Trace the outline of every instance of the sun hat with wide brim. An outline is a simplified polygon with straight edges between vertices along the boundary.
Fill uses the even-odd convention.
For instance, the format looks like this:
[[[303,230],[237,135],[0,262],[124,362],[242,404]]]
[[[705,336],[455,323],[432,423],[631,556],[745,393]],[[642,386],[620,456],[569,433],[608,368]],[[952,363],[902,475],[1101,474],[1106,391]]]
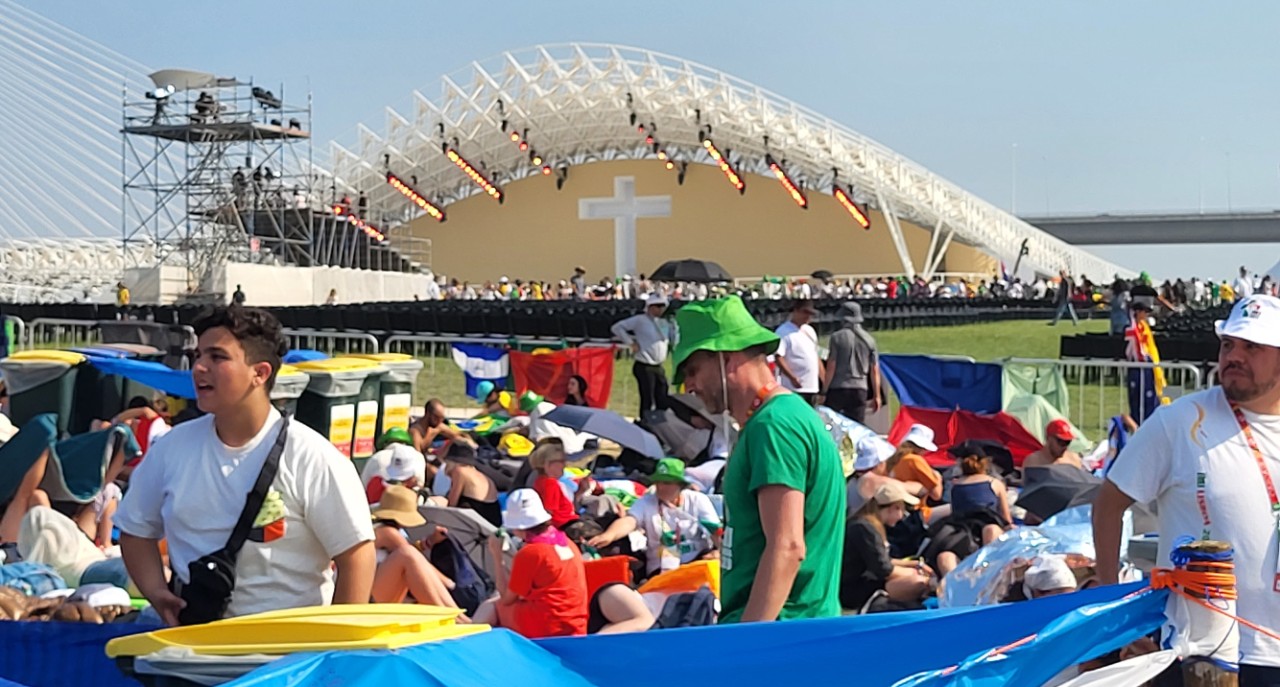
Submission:
[[[740,297],[734,296],[688,304],[676,312],[676,321],[679,337],[673,357],[677,383],[683,378],[682,366],[692,354],[699,351],[722,352],[740,351],[759,345],[769,345],[775,351],[780,339],[775,333],[760,325],[749,312]]]
[[[417,509],[417,494],[408,488],[395,484],[391,484],[386,487],[372,515],[373,520],[384,520],[394,522],[401,527],[408,528],[418,527],[425,524],[426,520]]]
[[[538,493],[532,489],[522,488],[511,492],[507,499],[506,508],[503,514],[503,527],[509,530],[526,530],[543,524],[551,520],[551,516],[544,506]]]

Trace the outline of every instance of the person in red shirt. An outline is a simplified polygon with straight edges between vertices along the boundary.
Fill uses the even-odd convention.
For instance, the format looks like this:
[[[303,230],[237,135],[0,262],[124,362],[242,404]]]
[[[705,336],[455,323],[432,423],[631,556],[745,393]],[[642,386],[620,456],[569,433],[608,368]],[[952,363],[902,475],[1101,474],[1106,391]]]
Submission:
[[[582,635],[586,633],[588,610],[585,569],[580,551],[562,532],[552,525],[552,516],[533,489],[518,489],[510,494],[503,517],[504,528],[524,543],[513,559],[509,573],[503,565],[496,566],[496,584],[501,596],[481,604],[473,616],[473,622],[503,627],[529,638]],[[495,560],[503,560],[503,539],[495,537],[489,540],[490,552]]]
[[[567,459],[563,444],[556,441],[544,441],[528,456],[530,467],[534,469],[536,477],[532,487],[539,497],[544,508],[551,516],[551,524],[561,531],[579,519],[572,501],[565,492],[559,481],[564,474]]]

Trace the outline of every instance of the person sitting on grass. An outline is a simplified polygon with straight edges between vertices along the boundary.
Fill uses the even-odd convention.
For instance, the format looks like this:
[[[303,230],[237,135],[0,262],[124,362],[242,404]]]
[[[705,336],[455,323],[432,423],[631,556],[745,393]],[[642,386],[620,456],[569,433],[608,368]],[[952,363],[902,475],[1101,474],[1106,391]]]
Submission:
[[[422,552],[410,543],[402,528],[421,527],[426,521],[417,509],[417,494],[404,486],[392,484],[387,486],[372,516],[374,523],[374,544],[377,550],[377,566],[373,582],[371,598],[374,603],[403,603],[409,595],[416,603],[454,608],[458,607],[450,593],[453,583],[428,562]]]
[[[423,416],[411,424],[409,431],[413,439],[413,445],[415,449],[424,454],[428,452],[437,439],[454,440],[467,437],[465,433],[449,425],[446,421],[446,410],[443,402],[438,399],[434,398],[425,403]]]
[[[448,507],[466,508],[473,510],[496,527],[501,527],[501,509],[498,503],[498,490],[492,478],[480,471],[476,448],[469,443],[461,442],[451,442],[445,456],[445,470],[450,480],[450,487],[447,497]]]
[[[919,503],[897,480],[884,483],[847,521],[840,584],[840,602],[845,609],[864,612],[918,608],[929,590],[932,570],[919,561],[890,558],[886,530],[899,522],[906,515],[906,509]]]
[[[539,444],[529,456],[528,461],[536,476],[532,487],[539,497],[541,505],[551,514],[551,524],[558,529],[563,530],[579,519],[572,501],[566,493],[559,480],[564,475],[567,459],[563,443],[555,441],[546,441]]]
[[[583,406],[590,406],[587,398],[588,382],[582,375],[574,375],[568,380],[566,398],[562,405]]]
[[[481,401],[481,409],[473,418],[489,416],[507,416],[508,412],[502,403],[502,390],[490,381],[482,381],[477,383],[475,397]]]
[[[503,518],[504,527],[513,536],[525,542],[513,558],[510,573],[500,564],[496,569],[496,586],[500,595],[483,603],[472,618],[474,622],[507,628],[531,639],[546,637],[582,635],[586,633],[588,612],[585,569],[580,551],[562,532],[552,525],[552,516],[544,507],[537,493],[531,489],[518,489],[510,494]],[[504,540],[495,536],[488,541],[493,560],[503,560]]]

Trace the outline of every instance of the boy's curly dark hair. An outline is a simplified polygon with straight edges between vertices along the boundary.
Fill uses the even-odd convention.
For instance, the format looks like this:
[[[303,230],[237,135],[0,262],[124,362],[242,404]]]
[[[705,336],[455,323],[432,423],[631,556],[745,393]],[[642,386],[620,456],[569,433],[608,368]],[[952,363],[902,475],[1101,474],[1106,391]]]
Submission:
[[[276,377],[288,348],[287,340],[283,333],[281,324],[273,314],[263,309],[234,305],[219,306],[200,316],[192,325],[198,337],[212,328],[222,327],[227,329],[244,348],[247,362],[251,364],[266,362],[270,364],[272,371],[266,386],[268,393],[272,390]]]

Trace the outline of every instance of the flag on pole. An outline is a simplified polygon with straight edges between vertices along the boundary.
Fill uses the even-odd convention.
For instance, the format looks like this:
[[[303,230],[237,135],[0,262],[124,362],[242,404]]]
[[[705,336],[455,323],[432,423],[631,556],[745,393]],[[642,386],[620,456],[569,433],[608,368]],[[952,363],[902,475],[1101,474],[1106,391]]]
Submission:
[[[504,387],[509,371],[509,359],[507,350],[478,344],[453,343],[452,348],[452,355],[455,362],[464,373],[466,381],[466,394],[474,399],[477,385],[481,382],[488,381],[499,387]]]

